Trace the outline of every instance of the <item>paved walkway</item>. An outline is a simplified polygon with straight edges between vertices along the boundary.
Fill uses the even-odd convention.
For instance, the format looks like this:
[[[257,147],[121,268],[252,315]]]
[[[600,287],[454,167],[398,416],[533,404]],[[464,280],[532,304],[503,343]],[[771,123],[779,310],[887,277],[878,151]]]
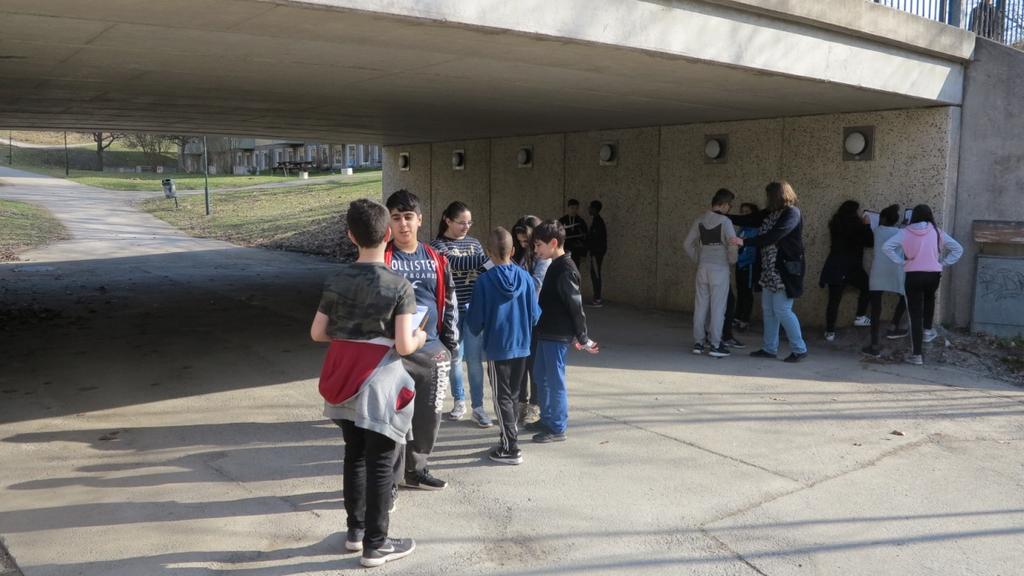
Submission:
[[[415,555],[376,571],[382,574],[699,574],[704,575],[1017,574],[1024,542],[1024,390],[956,370],[862,363],[859,358],[813,348],[809,362],[793,365],[738,356],[722,360],[692,356],[683,316],[612,307],[589,312],[594,334],[605,349],[596,357],[573,353],[570,359],[570,440],[560,445],[524,445],[525,463],[517,468],[492,465],[484,458],[497,436],[468,422],[444,423],[432,470],[451,483],[442,493],[401,492],[391,532],[418,539]],[[77,238],[31,253],[32,262],[0,265],[0,462],[0,533],[26,575],[282,575],[355,573],[357,556],[344,553],[340,431],[321,418],[315,381],[324,350],[306,335],[323,278],[333,266],[319,259],[183,237],[160,222],[123,206],[124,193],[101,193],[52,181],[27,182],[1,177],[0,196],[43,201],[69,224]]]

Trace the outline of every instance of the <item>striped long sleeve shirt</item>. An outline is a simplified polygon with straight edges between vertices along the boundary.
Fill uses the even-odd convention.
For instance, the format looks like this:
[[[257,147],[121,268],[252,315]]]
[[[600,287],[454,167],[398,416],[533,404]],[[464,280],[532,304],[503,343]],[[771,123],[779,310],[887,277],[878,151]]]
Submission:
[[[463,311],[468,308],[475,283],[479,275],[485,271],[484,264],[489,260],[480,242],[476,239],[468,236],[462,239],[454,240],[440,235],[431,242],[431,246],[447,257],[454,281],[459,309]]]

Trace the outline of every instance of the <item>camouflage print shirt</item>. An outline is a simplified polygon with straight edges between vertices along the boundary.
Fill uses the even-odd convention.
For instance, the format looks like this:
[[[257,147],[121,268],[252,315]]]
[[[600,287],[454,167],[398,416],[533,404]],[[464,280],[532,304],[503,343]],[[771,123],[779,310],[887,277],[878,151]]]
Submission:
[[[369,340],[380,337],[394,338],[394,319],[397,314],[414,314],[416,310],[416,298],[412,286],[403,276],[389,271],[384,263],[353,263],[344,265],[337,273],[326,281],[318,310],[329,317],[327,333],[332,339]]]

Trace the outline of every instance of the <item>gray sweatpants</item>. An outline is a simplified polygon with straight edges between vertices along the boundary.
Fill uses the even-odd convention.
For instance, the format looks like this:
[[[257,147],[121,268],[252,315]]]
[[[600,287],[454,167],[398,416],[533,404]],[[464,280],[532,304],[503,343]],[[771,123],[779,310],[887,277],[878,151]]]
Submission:
[[[698,265],[696,280],[696,289],[693,328],[695,342],[702,343],[707,339],[713,347],[721,346],[721,341],[724,321],[731,281],[730,270],[729,266],[709,265]]]

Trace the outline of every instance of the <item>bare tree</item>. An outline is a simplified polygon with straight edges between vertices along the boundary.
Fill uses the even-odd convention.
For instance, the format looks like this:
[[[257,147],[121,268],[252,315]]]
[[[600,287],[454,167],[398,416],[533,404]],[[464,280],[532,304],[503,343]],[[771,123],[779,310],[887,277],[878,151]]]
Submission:
[[[163,156],[167,147],[173,140],[166,135],[140,132],[126,134],[125,141],[131,146],[142,150],[145,156],[147,163],[152,166],[162,165],[164,160]]]
[[[185,171],[186,169],[184,161],[186,147],[195,140],[195,136],[181,135],[169,135],[167,139],[178,147],[178,171]]]
[[[116,141],[125,137],[125,134],[120,132],[92,132],[93,139],[96,144],[97,166],[97,170],[102,172],[104,169],[104,151],[112,145]]]

